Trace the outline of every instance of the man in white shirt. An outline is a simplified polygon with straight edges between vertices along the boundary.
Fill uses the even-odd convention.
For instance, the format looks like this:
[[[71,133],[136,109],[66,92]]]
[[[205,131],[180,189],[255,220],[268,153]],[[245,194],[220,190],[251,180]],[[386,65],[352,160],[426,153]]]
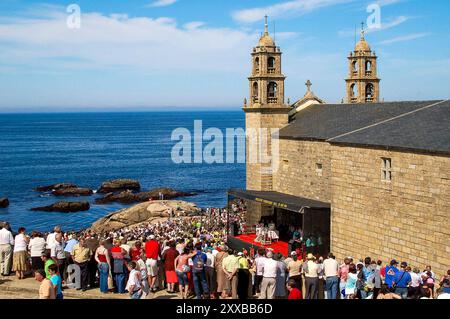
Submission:
[[[207,248],[206,253],[207,258],[205,270],[206,272],[206,277],[208,284],[209,290],[212,298],[215,294],[214,293],[216,290],[216,277],[214,265],[215,265],[215,256],[213,255],[212,248]]]
[[[267,254],[267,257],[262,265],[262,275],[263,277],[261,285],[261,293],[259,299],[274,299],[275,294],[277,271],[278,262],[273,259],[273,254],[270,250]]]
[[[129,293],[131,299],[140,299],[143,293],[142,291],[141,274],[139,270],[137,270],[137,266],[136,262],[132,261],[128,263],[129,276],[128,281],[126,285],[126,289]]]
[[[5,222],[6,223],[0,223],[0,268],[2,276],[9,276],[11,268],[12,258],[13,254],[14,238],[9,228],[9,223]]]
[[[47,244],[46,249],[51,250],[54,246],[56,243],[56,234],[61,233],[61,227],[59,226],[55,226],[54,228],[54,232],[49,234],[48,235],[46,241]]]
[[[256,295],[259,295],[261,291],[261,284],[263,277],[263,265],[266,259],[265,254],[265,250],[261,248],[259,248],[257,253],[258,255],[255,260],[256,272],[254,280],[255,290]]]
[[[315,262],[315,258],[311,252],[307,256],[307,261],[304,265],[304,269],[303,269],[305,277],[305,281],[306,299],[318,299],[319,276],[320,270],[321,272],[321,267]]]
[[[324,260],[323,264],[324,270],[324,275],[326,279],[326,283],[327,299],[337,299],[337,295],[339,282],[338,276],[339,266],[338,262],[335,260],[335,256],[331,253],[329,253],[328,258]]]

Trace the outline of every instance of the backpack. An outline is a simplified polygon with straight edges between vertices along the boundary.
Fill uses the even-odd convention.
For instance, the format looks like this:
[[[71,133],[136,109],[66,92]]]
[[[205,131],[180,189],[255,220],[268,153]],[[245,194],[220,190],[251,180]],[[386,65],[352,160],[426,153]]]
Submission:
[[[192,261],[193,261],[193,270],[199,272],[204,270],[204,268],[205,264],[203,258],[203,253],[198,253],[200,254],[195,255]]]

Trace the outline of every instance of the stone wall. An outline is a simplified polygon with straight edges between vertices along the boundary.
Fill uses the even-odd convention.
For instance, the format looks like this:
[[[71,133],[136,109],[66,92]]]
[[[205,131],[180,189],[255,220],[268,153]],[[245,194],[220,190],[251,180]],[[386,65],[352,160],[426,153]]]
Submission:
[[[330,202],[331,198],[330,189],[330,177],[331,173],[330,156],[330,145],[325,142],[320,142],[280,139],[280,158],[278,171],[274,173],[273,184],[273,189],[278,192],[318,200],[325,202]],[[318,165],[322,165],[320,170]]]
[[[363,148],[346,147],[332,145],[331,153],[332,220],[331,224],[332,250],[340,260],[349,255],[357,259],[366,257],[381,258],[385,263],[393,258],[406,262],[421,269],[426,265],[431,265],[433,270],[440,276],[450,268],[450,157]],[[381,181],[382,157],[392,158],[392,182]]]

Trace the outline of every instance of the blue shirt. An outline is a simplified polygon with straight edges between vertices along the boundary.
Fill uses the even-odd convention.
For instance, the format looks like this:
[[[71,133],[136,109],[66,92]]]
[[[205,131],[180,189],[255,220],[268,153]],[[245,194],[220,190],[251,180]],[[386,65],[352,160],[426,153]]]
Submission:
[[[395,277],[395,279],[396,287],[401,288],[406,288],[408,287],[408,283],[411,282],[411,277],[409,273],[404,271],[405,270],[402,270],[398,271]]]
[[[372,271],[370,267],[370,266],[366,267],[363,267],[362,272],[363,270],[365,280],[368,281],[368,280],[372,273]]]
[[[56,287],[57,287],[57,295],[62,295],[62,286],[61,277],[59,275],[56,275],[52,276],[50,280],[51,280],[52,284]]]
[[[207,261],[207,255],[201,251],[198,251],[197,253],[192,259],[194,265],[193,268],[193,272],[199,272],[203,271]],[[198,262],[202,263],[202,268],[197,267],[197,262]]]
[[[78,241],[75,239],[70,239],[66,244],[65,248],[64,249],[65,252],[67,252],[71,253],[73,248],[77,243],[78,245]]]
[[[399,271],[396,267],[392,266],[387,266],[385,270],[385,284],[388,285],[389,288],[392,288],[392,283],[396,277],[396,276]]]

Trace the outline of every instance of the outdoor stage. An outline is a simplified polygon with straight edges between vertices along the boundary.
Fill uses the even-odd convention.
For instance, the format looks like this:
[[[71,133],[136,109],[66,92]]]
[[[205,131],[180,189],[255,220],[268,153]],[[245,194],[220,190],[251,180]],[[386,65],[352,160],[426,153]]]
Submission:
[[[256,249],[260,247],[268,249],[268,248],[273,249],[273,251],[277,253],[279,252],[285,256],[288,256],[289,252],[288,251],[288,243],[281,241],[276,241],[269,245],[262,246],[261,243],[253,241],[256,239],[256,234],[249,234],[247,235],[240,235],[233,237],[228,235],[228,245],[232,248],[240,251],[244,248],[248,250],[252,247]]]

